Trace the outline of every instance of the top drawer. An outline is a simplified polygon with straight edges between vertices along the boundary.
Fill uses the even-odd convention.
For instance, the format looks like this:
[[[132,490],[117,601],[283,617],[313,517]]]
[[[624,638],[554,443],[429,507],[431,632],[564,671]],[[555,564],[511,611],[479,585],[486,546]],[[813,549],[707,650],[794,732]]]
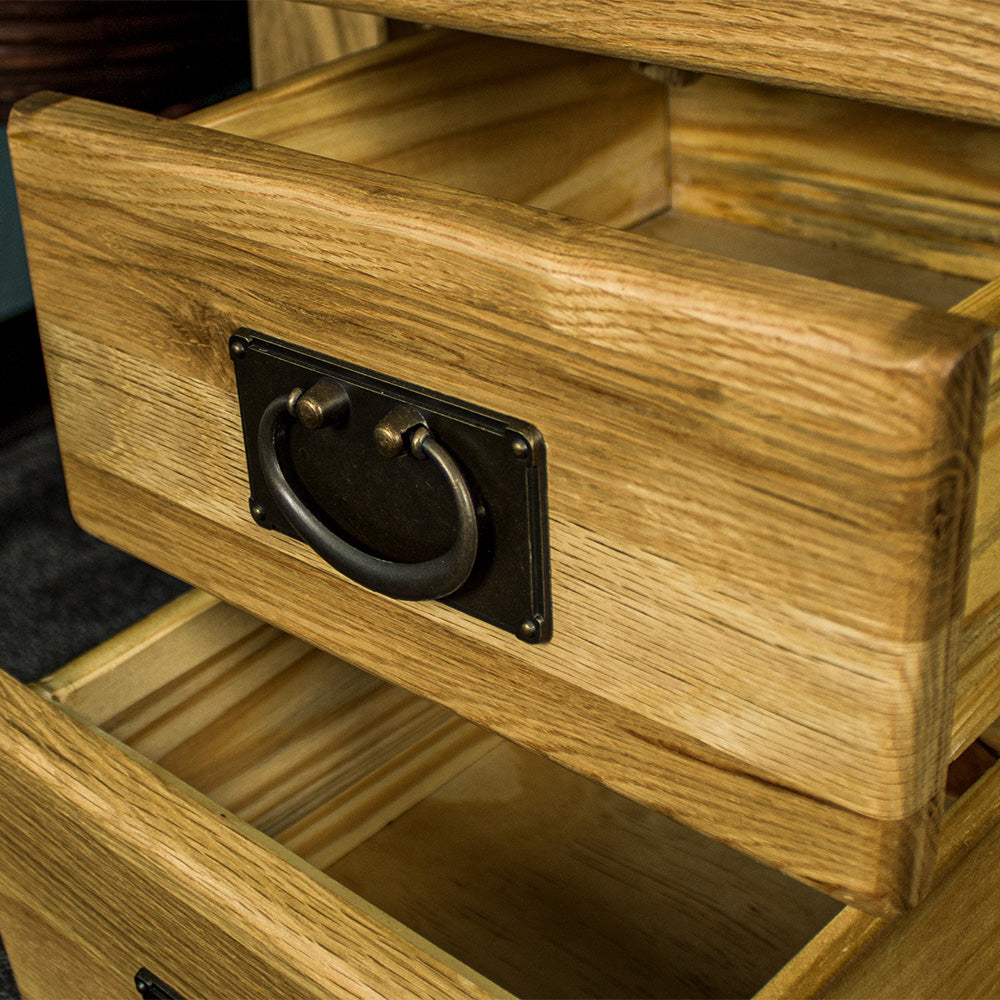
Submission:
[[[452,0],[353,0],[351,8],[405,19],[632,58],[680,68],[770,82],[985,122],[1000,122],[1000,4],[995,0],[884,0],[876,5],[860,0],[688,0],[683,4],[652,0],[619,0],[613,4],[586,0],[477,0],[458,4]],[[324,0],[339,7],[339,0]]]
[[[203,114],[199,120],[248,138],[50,94],[24,102],[11,122],[11,144],[64,463],[75,516],[92,532],[278,625],[846,899],[883,911],[912,904],[929,875],[950,738],[989,363],[987,318],[996,295],[975,296],[953,315],[912,302],[730,259],[503,200],[516,198],[622,226],[669,207],[663,88],[620,62],[510,43],[429,34],[369,53]],[[229,338],[241,327],[530,423],[545,436],[554,635],[534,646],[441,604],[394,601],[344,580],[302,544],[254,525]],[[990,650],[990,620],[979,621],[976,647]],[[974,608],[994,606],[992,591],[978,595]],[[401,173],[446,180],[478,194]]]

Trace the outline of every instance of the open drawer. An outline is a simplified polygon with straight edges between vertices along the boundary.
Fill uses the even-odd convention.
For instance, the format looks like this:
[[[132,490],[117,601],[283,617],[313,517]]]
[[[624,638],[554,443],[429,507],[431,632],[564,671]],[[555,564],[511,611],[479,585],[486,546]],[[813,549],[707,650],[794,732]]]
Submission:
[[[948,125],[946,154],[927,162],[936,121],[883,109],[834,156],[822,153],[834,100],[768,92],[769,129],[755,131],[751,158],[711,150],[726,124],[745,137],[758,119],[717,123],[745,106],[710,80],[681,91],[668,129],[667,87],[624,62],[496,40],[430,33],[356,56],[177,123],[54,94],[24,101],[11,120],[10,140],[62,453],[74,515],[87,530],[340,657],[841,898],[883,913],[913,905],[932,875],[946,763],[998,713],[995,460],[980,457],[989,398],[990,332],[998,308],[995,286],[965,297],[995,261],[996,133],[984,126]],[[552,639],[535,645],[439,602],[401,603],[340,577],[304,544],[254,524],[230,339],[241,327],[532,426],[545,440]],[[965,149],[972,196],[953,180],[955,149]],[[760,265],[777,253],[810,276]],[[921,155],[908,172],[895,170],[916,141]],[[845,264],[844,234],[865,253]]]
[[[37,685],[37,695],[0,675],[6,711],[0,729],[0,771],[6,813],[0,829],[0,924],[24,997],[135,997],[133,976],[144,968],[188,1000],[258,997],[459,997],[632,998],[854,995],[991,996],[1000,981],[988,942],[996,938],[1000,881],[994,864],[1000,807],[1000,769],[991,769],[946,815],[944,860],[931,896],[921,908],[891,924],[838,905],[829,897],[300,641],[195,590]],[[948,906],[963,910],[963,921],[947,920]],[[954,930],[948,945],[926,943]]]

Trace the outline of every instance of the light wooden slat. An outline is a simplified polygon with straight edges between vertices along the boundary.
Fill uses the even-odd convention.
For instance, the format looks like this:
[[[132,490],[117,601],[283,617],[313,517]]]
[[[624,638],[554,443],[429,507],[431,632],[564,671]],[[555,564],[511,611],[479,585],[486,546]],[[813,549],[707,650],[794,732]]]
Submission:
[[[847,246],[835,246],[722,218],[691,214],[675,208],[634,227],[634,232],[673,244],[837,283],[945,310],[981,288],[981,282],[971,278],[943,274],[915,265],[902,263]]]
[[[953,698],[952,611],[964,584],[961,533],[985,392],[986,343],[977,325],[897,301],[654,244],[639,237],[226,135],[77,101],[45,98],[23,107],[10,131],[75,514],[93,531],[362,665],[849,899],[889,909],[915,900],[928,871]],[[397,605],[343,582],[294,541],[259,532],[246,517],[246,484],[226,338],[246,322],[314,349],[534,422],[548,440],[556,638],[533,649],[442,607]]]
[[[628,65],[613,60],[507,41],[443,32],[426,32],[378,50],[358,54],[307,74],[192,114],[186,121],[407,176],[436,180],[461,189],[555,210],[610,225],[626,227],[662,210],[669,204],[666,91]]]
[[[430,733],[353,783],[338,795],[326,798],[274,833],[281,844],[323,870],[427,798],[450,779],[475,763],[496,746],[501,739],[454,716]]]
[[[653,0],[625,0],[613,4],[587,0],[355,0],[351,8],[410,20],[639,59],[685,69],[711,72],[873,101],[974,120],[1000,122],[1000,4],[995,0],[884,0],[876,6],[861,0],[691,0],[682,4]]]
[[[496,746],[500,739],[439,707],[389,685],[268,626],[202,592],[192,591],[33,686],[36,691],[114,736],[310,862],[324,868]]]
[[[243,700],[296,664],[310,657],[312,649],[301,641],[262,624],[260,637],[251,645],[236,643],[226,648],[225,654],[200,662],[191,660],[187,670],[178,676],[165,679],[164,683],[113,714],[80,713],[119,739],[137,747],[146,756],[158,759],[174,750],[202,726],[231,710]],[[330,667],[335,676],[341,664],[334,660]]]
[[[44,697],[62,704],[100,724],[190,670],[195,664],[218,660],[228,654],[242,659],[268,640],[260,620],[198,591],[190,591],[149,616],[39,681],[34,687]]]
[[[108,730],[265,833],[277,837],[305,815],[323,807],[363,777],[453,723],[453,714],[317,651],[290,661],[262,662],[259,656],[205,688],[194,679],[186,688],[184,701],[176,706],[141,705],[136,708],[148,720],[141,730],[129,725],[129,719],[109,723]],[[487,738],[482,753],[493,743]]]
[[[1000,720],[997,720],[986,730],[981,735],[980,740],[988,747],[998,754],[1000,754]]]
[[[386,20],[380,16],[327,8],[298,0],[249,0],[251,62],[254,87],[260,87],[316,65],[383,42],[387,36]]]
[[[0,828],[0,867],[5,871],[2,909],[41,914],[52,938],[67,942],[69,954],[83,953],[87,982],[100,982],[102,995],[128,996],[134,971],[144,964],[188,998],[215,998],[325,996],[368,998],[378,995],[434,998],[503,995],[497,989],[434,950],[218,807],[197,801],[164,772],[155,771],[0,673],[4,712],[0,727],[0,791],[4,804],[4,822]],[[66,995],[67,982],[53,983],[43,964],[35,961],[34,985],[42,996]]]

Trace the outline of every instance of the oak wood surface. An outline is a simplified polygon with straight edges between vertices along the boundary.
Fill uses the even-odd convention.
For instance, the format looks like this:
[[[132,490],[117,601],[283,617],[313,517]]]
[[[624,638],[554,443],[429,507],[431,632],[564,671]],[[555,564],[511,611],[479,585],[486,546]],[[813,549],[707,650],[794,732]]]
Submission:
[[[333,877],[519,996],[557,998],[638,998],[743,997],[750,996],[839,910],[835,901],[698,834],[512,744],[503,744],[327,869]]]
[[[760,997],[993,995],[996,879],[990,874],[1000,799],[1000,770],[995,767],[956,803],[945,819],[935,888],[918,911],[890,923],[849,908],[834,916],[835,904],[776,873],[508,743],[413,799],[416,807],[383,832],[357,839],[353,851],[335,850],[329,873],[377,905],[524,996],[749,996],[811,933],[819,932],[764,988]],[[149,716],[157,700],[151,648],[204,650],[211,639],[220,651],[242,645],[252,619],[201,594],[190,594],[46,680],[43,691],[67,691],[67,708],[94,682],[95,690],[141,690],[139,679],[108,688],[109,674],[136,672],[151,688],[124,717]],[[55,925],[45,907],[0,894],[4,933],[27,998],[65,995],[68,982],[87,995],[129,996],[128,982],[108,967],[95,939]],[[208,767],[250,762],[258,740],[236,740],[226,712],[217,711],[218,685],[204,685],[204,664],[191,660],[189,691],[209,712],[195,726],[229,740],[228,752],[214,755]],[[274,726],[273,704],[255,699],[242,716],[246,733]],[[295,742],[309,739],[308,727],[297,727],[279,753],[290,762],[301,758]],[[157,707],[164,720],[177,719],[172,680]],[[304,687],[324,700],[330,683],[318,673]],[[953,910],[972,905],[978,919],[956,922]],[[957,922],[961,933],[942,950],[940,941]],[[130,637],[136,643],[134,660],[125,655]],[[321,841],[328,827],[320,822],[313,843]],[[377,795],[396,793],[380,779]],[[399,781],[408,783],[404,753]],[[294,639],[285,662],[297,660]],[[16,704],[8,717],[20,721]],[[57,960],[38,961],[44,951]],[[40,830],[50,820],[39,813]],[[147,738],[133,730],[131,741]]]
[[[383,42],[388,38],[385,18],[374,15],[329,8],[299,0],[249,0],[249,13],[252,73],[254,87],[260,87],[313,66]]]
[[[694,71],[705,71],[922,110],[958,118],[1000,122],[1000,5],[994,0],[887,0],[874,6],[861,0],[697,0],[681,4],[652,0],[627,0],[613,4],[588,0],[352,0],[352,8],[410,20],[639,59]]]
[[[112,995],[128,996],[134,971],[145,964],[188,998],[339,996],[471,997],[503,994],[473,973],[463,969],[228,813],[178,786],[175,779],[125,752],[124,747],[93,731],[0,672],[5,711],[0,724],[0,790],[4,803],[4,823],[0,825],[0,863],[5,874],[3,898],[44,917],[48,929],[88,955],[87,974],[115,984]],[[67,983],[57,996],[73,991]]]
[[[326,866],[498,744],[499,738],[456,717],[450,712],[274,630],[267,628],[268,642],[258,650],[245,651],[238,642],[232,656],[208,661],[101,723],[101,727],[315,865]]]
[[[1000,323],[1000,279],[969,293],[970,280],[927,271],[921,268],[744,226],[727,220],[688,215],[675,211],[653,219],[639,227],[640,232],[687,246],[763,263],[769,260],[787,270],[938,305],[954,303],[953,311],[995,326]],[[959,643],[955,709],[949,757],[954,760],[994,720],[1000,707],[1000,603],[997,591],[1000,568],[1000,432],[1000,345],[994,344],[970,561],[970,576],[965,602],[965,616]]]
[[[1000,275],[1000,128],[729,79],[705,76],[688,86],[672,88],[670,98],[673,205],[682,213],[724,219],[901,264],[914,265],[935,273],[988,281]]]
[[[318,867],[325,867],[497,745],[500,739],[434,705],[388,685],[200,591],[191,591],[35,684],[32,689],[111,734]]]
[[[92,531],[364,666],[831,891],[871,907],[892,908],[915,901],[928,874],[953,700],[955,605],[964,586],[963,532],[974,479],[987,359],[983,328],[918,306],[670,247],[600,227],[239,138],[73,100],[43,98],[21,109],[11,134],[63,451],[76,516]],[[257,530],[245,516],[245,473],[226,340],[245,323],[322,351],[534,422],[548,440],[556,638],[531,649],[443,607],[394,604],[339,580],[298,544]]]
[[[466,190],[554,210],[624,228],[662,210],[669,204],[667,98],[664,88],[620,61],[513,42],[445,32],[426,32],[378,50],[360,54],[192,114],[186,120],[236,134],[403,175],[433,180]]]
[[[934,889],[916,910],[889,921],[846,907],[757,994],[759,1000],[787,1000],[808,996],[854,997],[911,997],[917,1000],[945,997],[991,998],[997,995],[998,981],[997,941],[1000,885],[995,858],[1000,845],[1000,767],[995,765],[945,814]]]
[[[676,245],[820,279],[945,310],[982,288],[981,281],[966,277],[943,274],[918,265],[898,262],[849,246],[828,244],[782,232],[776,232],[727,218],[694,214],[676,207],[633,227],[633,232]]]
[[[444,711],[315,651],[303,657],[300,642],[259,624],[272,640],[264,647],[247,649],[241,612],[222,620],[203,594],[198,615],[184,599],[158,613],[149,627],[132,629],[138,655],[131,661],[121,655],[127,636],[120,636],[70,668],[78,678],[66,707],[86,689],[85,667],[105,687],[109,672],[146,674],[152,688],[103,726],[278,840],[393,916],[518,995],[558,997],[749,995],[839,908],[833,900],[534,754],[480,733],[474,755],[447,736],[449,729],[474,730],[461,719],[437,724]],[[192,657],[186,674],[157,687],[143,636],[153,630],[166,650],[206,645],[209,631],[219,651],[202,662]],[[437,761],[431,780],[413,769],[413,721],[428,718]],[[325,814],[302,808],[302,790],[320,777],[325,786],[340,786]],[[281,815],[299,814],[296,833],[274,819]],[[285,780],[261,781],[262,772],[281,770]],[[25,965],[35,975],[39,961],[26,954]],[[333,734],[318,743],[317,731]]]
[[[1000,344],[994,339],[992,362],[970,556],[970,569],[960,646],[951,756],[956,756],[997,719],[1000,704],[1000,593],[997,588],[1000,575]],[[995,325],[1000,324],[1000,277],[954,307],[952,312]]]
[[[3,947],[15,975],[18,992],[22,1000],[51,1000],[58,997],[99,997],[105,1000],[135,1000],[135,987],[128,977],[109,969],[94,952],[91,942],[81,941],[51,925],[47,914],[37,901],[22,901],[0,890],[0,928],[3,934]]]
[[[192,590],[36,683],[33,687],[43,696],[97,722],[103,722],[191,670],[194,664],[210,661],[218,662],[230,656],[247,657],[267,640],[266,630],[258,619],[220,602],[203,592]]]

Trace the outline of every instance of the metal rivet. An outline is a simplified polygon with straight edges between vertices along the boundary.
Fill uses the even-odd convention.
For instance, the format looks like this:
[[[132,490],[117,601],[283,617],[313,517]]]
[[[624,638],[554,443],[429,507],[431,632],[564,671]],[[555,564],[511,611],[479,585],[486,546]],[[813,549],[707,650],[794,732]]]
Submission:
[[[522,640],[529,641],[533,640],[538,637],[539,629],[539,625],[537,621],[533,619],[526,619],[518,628],[518,635]]]
[[[250,513],[255,522],[261,526],[265,526],[265,524],[267,513],[264,506],[252,499],[250,500]]]
[[[530,454],[530,444],[522,437],[519,436],[514,438],[511,447],[514,455],[518,458],[522,459],[527,458]]]
[[[230,340],[229,350],[231,357],[235,360],[241,359],[246,355],[247,349],[247,342],[239,338],[234,338]]]
[[[422,460],[425,456],[420,445],[422,439],[417,432],[422,428],[426,434],[426,423],[423,414],[414,407],[407,405],[398,405],[381,419],[374,429],[374,443],[379,454],[387,458],[393,458],[402,455],[408,451],[417,458]]]

